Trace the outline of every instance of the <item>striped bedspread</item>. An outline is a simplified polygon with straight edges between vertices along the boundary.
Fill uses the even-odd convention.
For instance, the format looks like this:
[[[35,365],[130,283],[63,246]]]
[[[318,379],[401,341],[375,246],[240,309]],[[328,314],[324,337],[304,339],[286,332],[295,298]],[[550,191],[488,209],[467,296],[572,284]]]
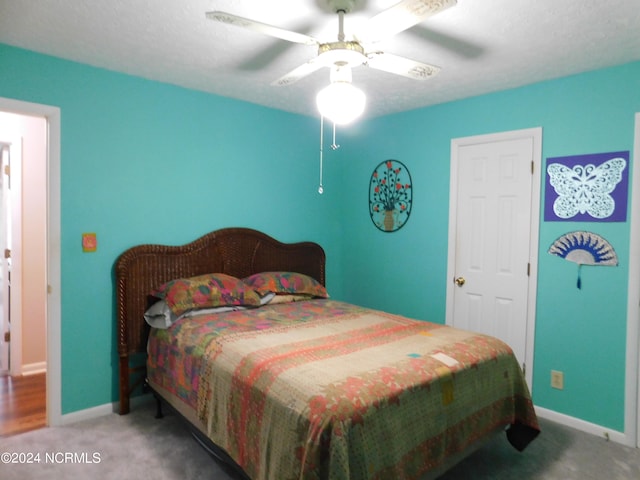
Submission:
[[[326,299],[270,305],[251,310],[204,315],[181,320],[168,330],[153,330],[149,342],[148,377],[191,407],[205,426],[209,437],[235,460],[253,480],[322,479],[340,480],[417,478],[502,425],[513,427],[509,439],[520,450],[539,433],[537,421],[523,374],[510,348],[495,338]]]

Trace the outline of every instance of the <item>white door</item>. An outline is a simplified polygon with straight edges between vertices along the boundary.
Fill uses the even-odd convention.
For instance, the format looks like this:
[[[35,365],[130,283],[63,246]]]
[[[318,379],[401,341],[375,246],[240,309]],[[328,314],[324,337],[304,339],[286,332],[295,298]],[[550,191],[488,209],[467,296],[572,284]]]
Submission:
[[[522,131],[452,140],[448,277],[447,298],[447,323],[456,327],[495,336],[508,343],[525,369],[528,382],[531,386],[531,369],[524,366],[532,365],[533,327],[535,303],[535,284],[538,239],[541,129]]]
[[[8,373],[10,369],[10,345],[8,338],[10,328],[9,295],[10,281],[9,266],[10,258],[5,259],[4,251],[10,249],[10,218],[8,170],[10,149],[8,144],[0,143],[0,260],[0,370],[0,374]]]

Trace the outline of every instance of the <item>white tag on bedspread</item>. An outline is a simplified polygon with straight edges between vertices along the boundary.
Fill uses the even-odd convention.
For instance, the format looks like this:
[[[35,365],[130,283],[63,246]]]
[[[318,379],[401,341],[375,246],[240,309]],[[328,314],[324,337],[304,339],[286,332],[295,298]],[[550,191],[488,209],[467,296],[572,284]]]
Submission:
[[[457,360],[441,352],[433,354],[432,353],[431,357],[445,364],[446,366],[451,367],[458,365],[459,363]]]

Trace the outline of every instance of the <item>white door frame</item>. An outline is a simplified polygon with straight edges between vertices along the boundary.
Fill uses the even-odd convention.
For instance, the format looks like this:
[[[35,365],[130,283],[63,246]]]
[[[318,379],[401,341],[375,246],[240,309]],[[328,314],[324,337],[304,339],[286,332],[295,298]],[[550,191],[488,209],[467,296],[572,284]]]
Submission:
[[[0,97],[0,111],[24,115],[43,117],[47,120],[47,186],[48,190],[47,221],[47,283],[48,287],[47,304],[47,372],[46,398],[47,423],[50,426],[62,425],[61,398],[61,260],[60,231],[61,227],[60,202],[60,149],[61,113],[58,107],[21,101]]]
[[[640,208],[637,208],[640,204],[640,113],[635,113],[634,146],[631,187],[630,222],[629,276],[628,285],[626,361],[625,396],[625,431],[626,443],[631,446],[640,447],[640,385],[639,377],[640,373],[640,329],[639,325],[640,319]]]
[[[531,197],[530,251],[529,255],[530,267],[528,285],[526,344],[525,362],[526,366],[525,376],[530,389],[532,389],[536,307],[538,262],[541,182],[542,148],[542,127],[453,139],[451,141],[450,193],[449,202],[449,215],[447,281],[446,310],[446,325],[453,325],[453,313],[454,287],[452,280],[455,276],[457,199],[458,195],[458,149],[465,146],[486,143],[492,143],[527,138],[533,138],[533,172]]]

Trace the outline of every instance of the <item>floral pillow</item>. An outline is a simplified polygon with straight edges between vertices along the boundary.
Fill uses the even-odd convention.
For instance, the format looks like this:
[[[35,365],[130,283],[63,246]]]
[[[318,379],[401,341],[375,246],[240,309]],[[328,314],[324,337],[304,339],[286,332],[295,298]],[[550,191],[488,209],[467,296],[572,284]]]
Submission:
[[[235,277],[220,273],[212,273],[189,278],[175,279],[164,284],[152,292],[151,295],[164,300],[171,311],[176,315],[180,315],[189,310],[225,306],[260,306],[261,302],[260,296],[251,288]]]
[[[262,272],[243,279],[244,283],[263,295],[271,291],[277,295],[309,295],[315,297],[328,298],[329,296],[324,286],[320,283],[311,277],[297,272],[276,271],[272,272]]]

